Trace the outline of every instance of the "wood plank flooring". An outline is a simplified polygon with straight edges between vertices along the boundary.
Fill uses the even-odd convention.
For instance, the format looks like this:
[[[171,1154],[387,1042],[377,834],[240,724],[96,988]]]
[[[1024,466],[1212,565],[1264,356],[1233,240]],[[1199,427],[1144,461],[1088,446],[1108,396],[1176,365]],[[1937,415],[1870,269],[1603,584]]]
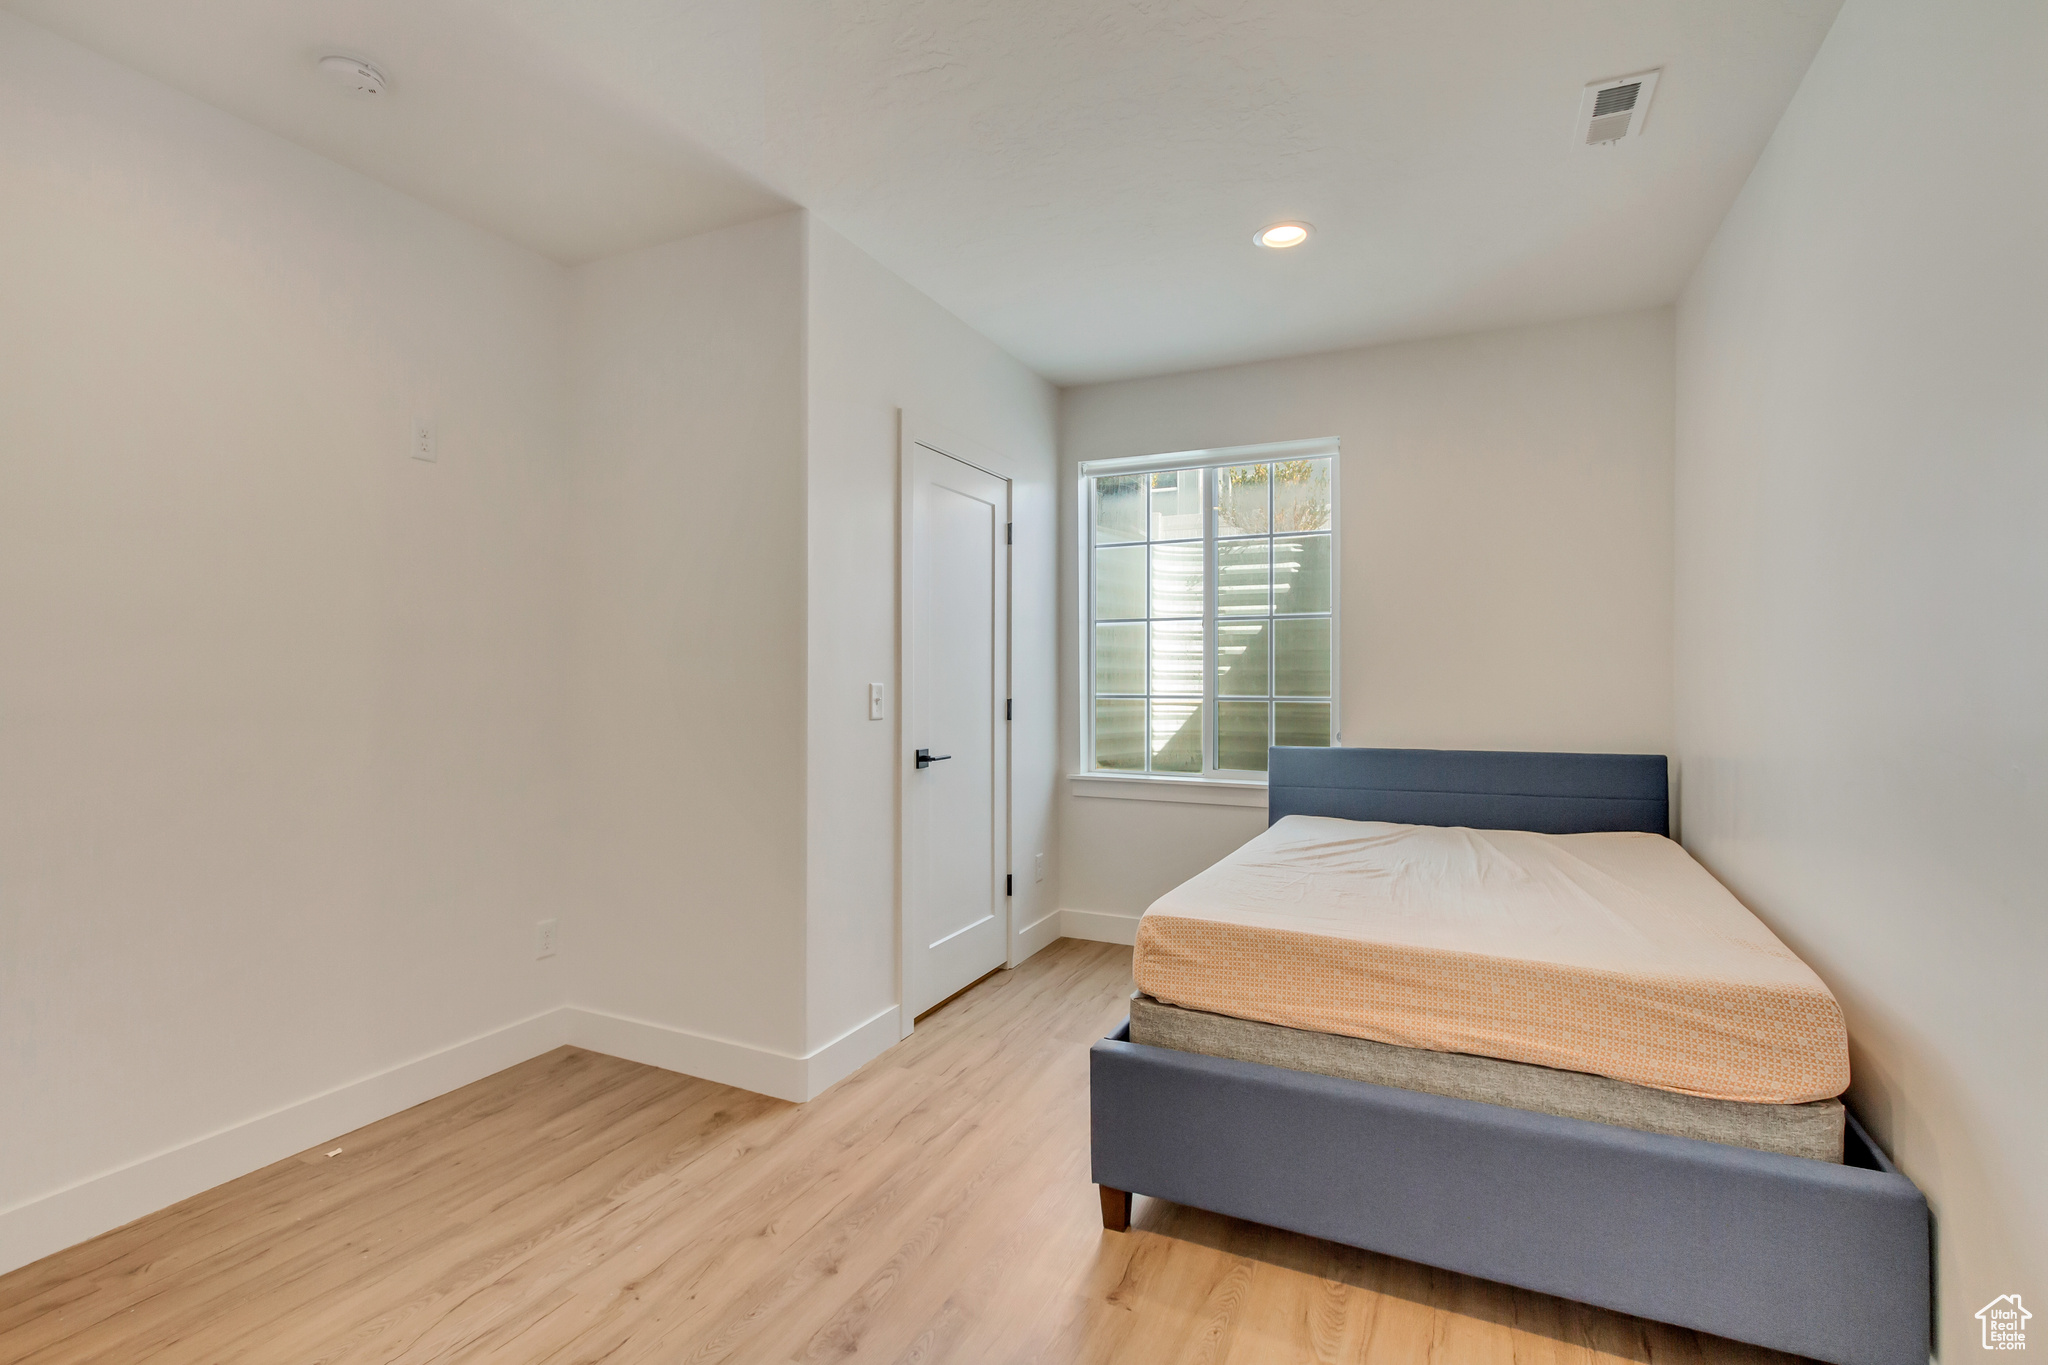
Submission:
[[[534,1365],[870,1360],[884,1362],[1374,1362],[1378,1365],[1574,1362],[1783,1362],[1787,1357],[1142,1198],[1128,1234],[1105,1233],[1088,1174],[1086,1048],[1120,1019],[1130,987],[1130,950],[1063,940],[1018,969],[989,978],[926,1018],[911,1039],[809,1105],[797,1106],[580,1050],[562,1049],[268,1167],[0,1279],[0,1363],[188,1365],[405,1365],[465,1361]]]

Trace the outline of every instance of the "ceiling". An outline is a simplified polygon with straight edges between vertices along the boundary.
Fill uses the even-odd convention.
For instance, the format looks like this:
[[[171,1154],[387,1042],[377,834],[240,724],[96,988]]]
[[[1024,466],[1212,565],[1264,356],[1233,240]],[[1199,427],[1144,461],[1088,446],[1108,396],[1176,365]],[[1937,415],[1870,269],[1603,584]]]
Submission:
[[[6,7],[277,133],[570,264],[802,205],[1050,380],[1076,383],[1640,307],[1673,300],[1748,173],[1831,22],[1840,0],[932,0],[9,0]],[[1641,139],[1597,149],[1574,145],[1572,126],[1584,84],[1657,66],[1664,70]],[[390,80],[385,96],[351,98],[312,67],[331,50],[371,59]],[[1282,218],[1314,224],[1311,242],[1287,253],[1255,248],[1252,231]]]

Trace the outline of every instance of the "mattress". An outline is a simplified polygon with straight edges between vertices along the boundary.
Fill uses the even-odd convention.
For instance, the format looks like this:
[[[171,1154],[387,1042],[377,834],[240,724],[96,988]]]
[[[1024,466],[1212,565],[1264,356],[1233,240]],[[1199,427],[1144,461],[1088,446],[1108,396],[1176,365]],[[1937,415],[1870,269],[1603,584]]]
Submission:
[[[1846,1034],[1839,1005],[1819,978],[1675,842],[1641,832],[1551,835],[1288,816],[1226,858],[1156,901],[1139,922],[1133,968],[1138,989],[1160,1001],[1213,1014],[1416,1049],[1460,1053],[1606,1077],[1680,1094],[1748,1103],[1799,1104],[1837,1096],[1848,1084]]]
[[[1129,1036],[1133,1042],[1602,1123],[1831,1162],[1842,1161],[1845,1120],[1841,1101],[1829,1099],[1802,1104],[1759,1104],[1691,1096],[1594,1075],[1470,1055],[1401,1047],[1348,1036],[1288,1028],[1168,1005],[1140,993],[1132,999]]]

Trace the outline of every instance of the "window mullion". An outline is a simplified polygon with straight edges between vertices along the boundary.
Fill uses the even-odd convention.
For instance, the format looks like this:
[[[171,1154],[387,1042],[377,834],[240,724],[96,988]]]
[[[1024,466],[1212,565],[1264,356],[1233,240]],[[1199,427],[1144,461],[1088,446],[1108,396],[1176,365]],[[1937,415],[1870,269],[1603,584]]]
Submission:
[[[1139,476],[1144,551],[1143,582],[1144,645],[1142,681],[1144,700],[1140,713],[1139,755],[1141,772],[1149,775],[1154,771],[1152,743],[1156,699],[1155,686],[1153,573],[1154,565],[1154,526],[1152,516],[1153,478],[1149,473]]]
[[[1082,688],[1086,699],[1081,720],[1081,772],[1096,771],[1095,713],[1097,708],[1096,632],[1095,615],[1096,587],[1096,478],[1087,478],[1082,481],[1081,514],[1084,525],[1083,578],[1081,609],[1083,644]]]
[[[1217,472],[1216,468],[1204,468],[1201,473],[1203,505],[1203,537],[1204,611],[1201,674],[1203,681],[1203,771],[1205,775],[1219,771],[1219,743],[1217,733],[1219,721],[1214,663],[1217,649],[1217,568],[1216,533]]]

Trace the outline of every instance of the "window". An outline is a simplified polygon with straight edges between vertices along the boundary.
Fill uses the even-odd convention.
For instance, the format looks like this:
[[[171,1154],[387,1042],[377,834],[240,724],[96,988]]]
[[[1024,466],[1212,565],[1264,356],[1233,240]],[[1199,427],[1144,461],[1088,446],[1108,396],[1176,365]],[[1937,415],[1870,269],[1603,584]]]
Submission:
[[[1082,466],[1086,537],[1084,769],[1094,772],[1250,779],[1266,771],[1268,744],[1328,746],[1336,737],[1335,664],[1334,441],[1318,441]]]

